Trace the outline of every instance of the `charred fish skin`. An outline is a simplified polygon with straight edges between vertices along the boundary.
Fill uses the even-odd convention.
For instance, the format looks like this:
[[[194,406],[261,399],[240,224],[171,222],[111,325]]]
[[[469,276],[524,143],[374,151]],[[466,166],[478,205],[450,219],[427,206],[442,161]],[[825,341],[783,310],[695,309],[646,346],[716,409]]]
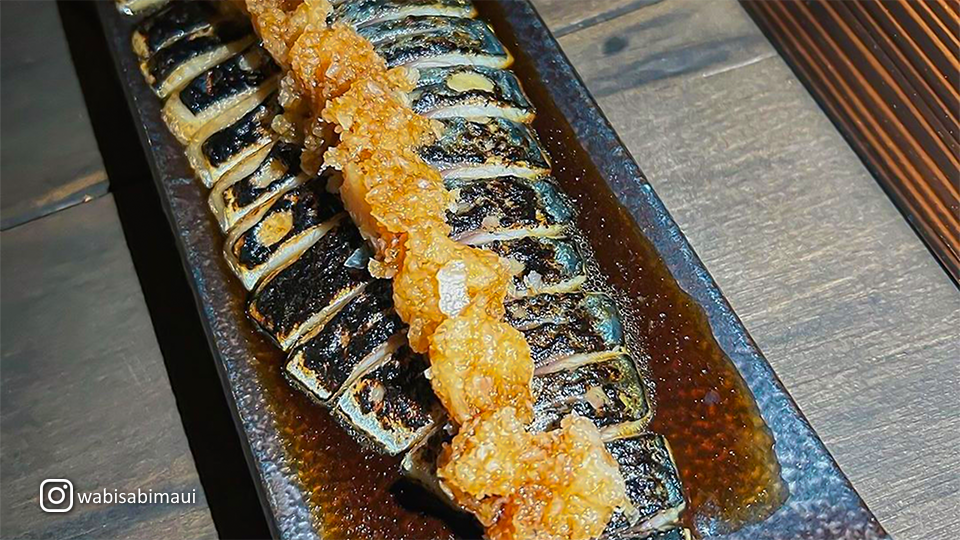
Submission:
[[[334,2],[334,8],[328,18],[328,24],[340,22],[359,27],[366,25],[412,16],[427,16],[431,15],[453,17],[471,18],[476,15],[476,11],[470,0],[358,0],[350,1]]]
[[[229,232],[237,222],[291,188],[301,185],[307,178],[301,172],[300,165],[301,147],[281,141],[272,145],[262,160],[251,160],[249,166],[237,166],[219,180],[210,193],[209,204],[221,227],[222,231]]]
[[[632,533],[641,533],[664,529],[677,522],[686,502],[679,476],[669,445],[663,436],[653,433],[645,433],[640,435],[606,443],[607,448],[618,463],[626,484],[628,498],[633,508],[630,512],[616,512],[606,528],[604,533],[612,535],[620,531],[628,531]]]
[[[585,266],[581,253],[574,242],[563,238],[529,236],[523,238],[508,240],[497,240],[479,245],[479,247],[493,252],[504,258],[515,268],[520,268],[514,272],[510,296],[516,298],[542,294],[572,292],[579,289],[586,280]]]
[[[568,370],[563,370],[535,376],[533,386],[535,395],[534,418],[531,428],[540,431],[550,431],[558,428],[562,419],[571,412],[587,418],[602,430],[609,426],[618,426],[622,432],[628,423],[635,434],[649,422],[652,413],[647,388],[643,382],[633,359],[625,354],[607,360],[587,363]]]
[[[364,243],[358,229],[346,220],[340,220],[337,224],[297,258],[281,269],[266,277],[251,297],[247,310],[248,316],[285,351],[290,350],[303,335],[325,322],[345,304],[359,293],[372,279],[366,269],[365,259],[358,259],[357,254],[364,253]]]
[[[350,382],[359,374],[373,366],[391,352],[389,341],[396,336],[401,340],[402,321],[393,309],[391,280],[376,280],[366,287],[314,333],[302,340],[292,352],[286,365],[287,374],[303,386],[320,402],[328,403],[337,396],[344,385]]]
[[[165,98],[201,73],[241,51],[255,41],[253,31],[248,21],[227,20],[217,24],[212,32],[190,35],[158,51],[141,63],[141,70],[148,84],[160,98]]]
[[[394,18],[362,25],[356,28],[357,33],[376,46],[386,41],[390,41],[401,37],[405,37],[437,31],[442,28],[451,28],[461,24],[465,20],[472,20],[460,17],[439,15],[411,15],[400,18]]]
[[[118,10],[125,15],[129,16],[133,16],[152,11],[158,10],[172,0],[116,0],[116,6]]]
[[[489,179],[446,179],[445,186],[457,194],[456,207],[447,213],[447,220],[453,230],[452,237],[462,243],[475,245],[497,240],[533,235],[546,236],[559,236],[572,222],[575,212],[550,178],[528,179],[508,176]]]
[[[245,50],[199,75],[182,88],[171,95],[164,106],[163,117],[168,126],[181,143],[186,144],[205,123],[235,106],[241,101],[278,78],[280,69],[265,50],[255,44]]]
[[[681,527],[672,527],[666,530],[649,532],[631,532],[619,533],[602,537],[606,540],[692,540],[692,534],[688,529]]]
[[[675,464],[666,439],[660,435],[648,432],[622,439],[606,442],[605,446],[617,463],[626,483],[626,494],[631,507],[625,511],[617,510],[600,538],[628,538],[636,540],[645,538],[644,534],[667,530],[675,524],[686,503]],[[420,484],[442,500],[452,503],[449,496],[443,489],[437,476],[437,461],[444,445],[452,440],[453,428],[438,425],[437,429],[408,451],[401,462],[401,470],[406,477]],[[685,531],[681,528],[678,534],[683,540]],[[651,540],[662,540],[654,536]],[[665,536],[670,540],[675,537]]]
[[[410,94],[411,106],[415,112],[424,116],[435,118],[468,117],[502,117],[516,122],[529,123],[534,119],[535,111],[515,75],[505,70],[473,65],[421,69],[417,86]]]
[[[336,401],[335,415],[362,437],[361,442],[389,455],[396,455],[406,451],[428,434],[443,416],[444,411],[424,374],[428,364],[425,357],[404,346],[392,354],[380,365],[357,378],[340,396]]]
[[[343,208],[339,198],[326,191],[326,177],[320,177],[283,194],[267,208],[258,213],[250,222],[248,227],[239,227],[227,238],[224,249],[227,261],[248,290],[253,288],[262,276],[283,264],[285,259],[294,257],[335,225],[337,217],[342,217]]]
[[[625,337],[618,310],[613,299],[603,293],[570,293],[566,294],[546,294],[521,298],[506,303],[506,322],[523,333],[530,347],[537,374],[544,374],[589,362],[616,356],[626,351]]]
[[[512,57],[496,37],[486,23],[475,19],[455,18],[453,23],[439,26],[426,32],[401,35],[379,43],[375,47],[379,55],[383,57],[389,67],[402,66],[420,68],[429,68],[465,64],[501,68],[509,66],[513,61]]]
[[[145,60],[158,51],[188,36],[212,31],[213,22],[221,15],[215,5],[206,1],[187,1],[185,2],[176,2],[166,7],[151,17],[147,18],[138,25],[131,39],[134,52],[141,60]]]
[[[437,169],[446,178],[459,178],[464,179],[506,176],[533,178],[549,175],[550,163],[534,133],[527,125],[500,118],[486,118],[470,119],[458,117],[438,120],[442,125],[441,135],[435,142],[420,148],[420,156],[429,164]]]
[[[196,133],[186,152],[188,160],[205,187],[211,187],[225,174],[249,157],[264,149],[277,139],[271,128],[271,122],[282,109],[277,98],[276,81],[272,81],[228,111],[207,124]]]

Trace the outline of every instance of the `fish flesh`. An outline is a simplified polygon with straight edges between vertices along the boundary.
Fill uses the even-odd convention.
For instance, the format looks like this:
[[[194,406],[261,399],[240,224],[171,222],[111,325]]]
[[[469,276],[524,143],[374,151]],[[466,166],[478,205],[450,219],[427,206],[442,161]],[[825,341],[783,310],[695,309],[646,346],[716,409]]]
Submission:
[[[172,0],[116,0],[116,8],[122,13],[129,16],[137,15],[159,9]]]
[[[155,93],[162,99],[183,86],[205,71],[245,49],[255,42],[256,38],[248,21],[227,20],[216,24],[209,33],[199,33],[189,35],[156,52],[141,62],[140,69],[145,79]]]
[[[232,168],[218,180],[211,190],[209,197],[209,205],[223,232],[230,232],[238,222],[259,208],[266,206],[278,196],[290,189],[303,184],[309,178],[300,169],[301,150],[299,146],[280,141],[269,144],[262,156],[257,155]]]
[[[474,65],[456,65],[444,67],[421,69],[416,88],[410,94],[411,106],[415,112],[424,116],[435,118],[468,117],[501,117],[515,122],[530,123],[534,117],[534,109],[515,75],[509,71]]]
[[[615,534],[604,537],[609,540],[692,540],[692,534],[688,529],[681,527],[671,527],[671,528],[659,531],[637,532],[619,532]]]
[[[187,158],[199,178],[205,187],[212,187],[222,176],[253,156],[262,157],[268,152],[267,147],[277,140],[276,135],[271,128],[272,120],[282,111],[277,98],[276,85],[275,81],[263,86],[225,113],[218,116],[198,130],[186,149]]]
[[[369,257],[358,229],[341,215],[335,226],[314,243],[297,258],[268,276],[254,292],[248,304],[248,316],[285,351],[291,349],[303,335],[327,321],[373,280],[366,269],[366,261]]]
[[[257,45],[251,45],[247,49],[200,74],[182,88],[172,93],[165,103],[163,110],[163,118],[170,130],[182,144],[188,143],[196,132],[209,121],[234,107],[249,96],[275,88],[279,77],[280,69],[267,52]]]
[[[464,18],[470,18],[476,16],[476,9],[469,0],[356,0],[335,2],[331,13],[328,18],[329,23],[341,22],[355,26],[362,26],[412,16],[427,16],[431,15]]]
[[[459,178],[446,179],[445,186],[456,194],[455,208],[447,212],[447,221],[452,227],[452,237],[461,243],[474,245],[529,236],[559,237],[571,225],[574,215],[573,209],[551,179],[546,177],[533,179],[505,176],[496,178],[465,179]]]
[[[486,23],[473,19],[446,17],[448,23],[439,25],[428,31],[395,35],[392,39],[379,42],[375,46],[377,53],[384,58],[389,67],[403,66],[415,68],[431,68],[455,65],[470,65],[494,68],[506,68],[513,62],[513,58],[496,37]],[[408,19],[386,22],[382,25],[396,25],[404,23]]]
[[[653,534],[669,530],[679,517],[686,504],[678,473],[668,443],[664,437],[654,433],[644,432],[624,438],[616,439],[604,443],[618,465],[626,483],[626,492],[630,507],[625,511],[616,512],[604,531],[603,538],[612,538],[662,540]],[[437,476],[437,462],[443,446],[451,440],[453,429],[448,425],[443,425],[434,430],[403,456],[401,467],[406,476],[420,484],[439,498],[449,500],[449,495],[441,486]],[[681,527],[674,536],[664,536],[663,540],[684,539],[684,531]]]
[[[427,359],[405,345],[396,350],[389,352],[378,365],[371,370],[360,375],[342,391],[336,402],[335,415],[364,445],[390,455],[399,454],[427,435],[444,418],[444,409],[437,399],[424,373],[428,367]]]
[[[151,17],[144,19],[136,28],[131,39],[131,43],[135,53],[141,60],[145,60],[157,52],[190,35],[212,32],[214,23],[223,16],[218,2],[196,1],[174,2]]]
[[[279,68],[256,43],[249,26],[226,11],[177,2],[140,24],[132,39],[148,84],[165,100],[165,118],[173,133],[187,145],[187,156],[204,186],[212,188],[208,203],[226,237],[223,253],[228,265],[250,292],[247,316],[288,355],[282,371],[292,384],[332,411],[334,417],[364,445],[390,455],[404,454],[403,472],[446,499],[436,477],[436,459],[442,444],[453,436],[445,412],[431,388],[427,358],[409,349],[405,326],[393,307],[392,281],[372,277],[367,268],[372,251],[336,196],[339,174],[324,170],[312,179],[300,169],[301,147],[279,139],[270,126],[282,110],[278,97]],[[627,338],[621,314],[613,297],[588,286],[599,281],[579,245],[575,208],[551,176],[551,161],[531,126],[536,111],[509,66],[514,59],[468,0],[337,0],[327,21],[351,24],[391,66],[417,67],[420,76],[408,99],[414,112],[438,120],[439,136],[418,150],[424,161],[439,171],[455,202],[446,215],[453,240],[496,253],[506,261],[511,274],[504,320],[524,335],[534,362],[532,430],[551,431],[571,412],[587,418],[597,426],[625,481],[631,506],[616,513],[604,533],[611,538],[684,540],[689,532],[674,526],[686,502],[667,439],[646,430],[654,411],[650,385]]]
[[[639,533],[660,530],[676,522],[686,503],[676,466],[669,445],[663,436],[652,433],[645,433],[640,435],[608,442],[607,447],[619,465],[627,486],[627,495],[633,508],[628,512],[617,512],[607,525],[606,532],[613,533],[619,530],[628,530]]]
[[[464,179],[506,176],[534,178],[550,175],[550,163],[536,136],[530,128],[525,124],[497,117],[487,118],[457,118],[441,118],[442,132],[436,141],[421,148],[420,155],[429,164],[437,169],[445,179],[454,178]]]
[[[252,290],[263,276],[281,267],[287,259],[294,258],[329,231],[334,228],[343,216],[343,209],[339,199],[326,191],[326,178],[319,177],[281,195],[273,203],[245,219],[228,235],[224,247],[224,255],[230,267],[248,290]]]

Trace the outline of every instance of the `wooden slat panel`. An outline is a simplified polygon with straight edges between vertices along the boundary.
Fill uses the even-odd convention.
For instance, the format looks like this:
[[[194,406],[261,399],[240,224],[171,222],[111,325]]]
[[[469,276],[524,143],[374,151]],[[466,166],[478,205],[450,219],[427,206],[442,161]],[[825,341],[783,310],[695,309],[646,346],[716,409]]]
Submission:
[[[3,475],[3,497],[0,503],[0,538],[217,538],[216,531],[174,397],[112,195],[107,195],[0,233],[3,301],[0,307],[2,318],[2,392],[0,469]],[[69,513],[44,513],[39,506],[39,487],[43,479],[64,478],[71,480],[77,493],[99,491],[196,493],[194,504],[76,504]]]
[[[954,336],[960,321],[960,294],[869,172],[735,0],[667,0],[561,37],[561,45],[627,146],[776,371],[861,495],[893,538],[948,539],[960,525],[960,480],[953,473],[960,463],[954,440],[960,425],[960,407],[941,396],[955,394],[960,371],[954,367],[957,350]],[[535,0],[542,14],[550,7],[568,0]]]
[[[960,68],[957,7],[954,2],[929,2],[861,0],[846,2],[784,0],[779,2],[744,0],[743,4],[822,105],[956,282],[960,277],[960,157],[960,125],[958,121]]]

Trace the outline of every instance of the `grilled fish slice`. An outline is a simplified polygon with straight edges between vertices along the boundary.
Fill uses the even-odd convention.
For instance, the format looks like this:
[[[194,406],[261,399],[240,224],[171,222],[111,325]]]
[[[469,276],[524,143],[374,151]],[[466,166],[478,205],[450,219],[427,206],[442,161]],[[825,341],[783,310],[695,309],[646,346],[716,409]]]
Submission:
[[[294,258],[335,226],[344,213],[339,198],[325,191],[327,178],[321,177],[313,180],[280,196],[270,206],[252,214],[240,223],[227,238],[224,247],[224,255],[229,265],[247,289],[251,290],[263,276],[279,268],[289,259]]]
[[[602,430],[609,427],[622,437],[624,433],[639,433],[649,421],[652,414],[647,388],[643,382],[632,358],[624,354],[610,359],[584,364],[568,370],[557,371],[536,376],[532,382],[536,399],[534,407],[535,415],[531,428],[542,431],[548,431],[558,428],[563,417],[572,412],[589,419]]]
[[[149,85],[160,98],[165,98],[205,71],[243,50],[256,40],[248,21],[236,21],[228,20],[217,24],[212,32],[190,35],[158,51],[140,64],[141,71]]]
[[[352,0],[335,3],[333,11],[328,18],[328,22],[342,22],[359,27],[365,25],[412,16],[430,16],[428,15],[472,18],[477,13],[470,0]]]
[[[413,15],[371,23],[356,28],[357,33],[375,45],[398,38],[433,32],[441,28],[450,28],[460,24],[464,20],[471,20],[458,17],[435,15]]]
[[[559,236],[572,221],[574,213],[569,203],[561,194],[550,178],[529,179],[506,176],[489,179],[446,179],[445,186],[457,194],[456,208],[446,214],[453,231],[451,236],[463,244],[473,245],[528,236]]]
[[[350,300],[358,294],[372,279],[366,269],[368,255],[358,229],[348,220],[340,220],[337,225],[323,236],[298,258],[283,268],[266,277],[251,298],[246,312],[285,352],[293,347],[302,335],[323,324]]]
[[[298,383],[321,403],[328,403],[339,395],[340,390],[360,375],[378,364],[403,344],[403,323],[393,308],[391,280],[376,280],[366,287],[327,322],[310,335],[306,337],[292,350],[285,368],[288,376]]]
[[[559,371],[617,356],[625,352],[625,340],[619,314],[614,301],[607,295],[600,293],[572,293],[568,294],[547,294],[527,297],[507,302],[505,321],[521,331],[529,344],[538,375]]]
[[[649,532],[631,532],[619,533],[609,536],[603,537],[609,540],[692,540],[692,534],[688,529],[681,527],[673,527],[666,530]]]
[[[514,59],[503,46],[486,23],[475,19],[459,18],[448,18],[450,23],[441,25],[427,32],[401,35],[375,45],[376,51],[386,60],[388,67],[403,66],[421,68],[429,68],[459,65],[475,65],[496,68],[504,68],[509,66]]]
[[[529,123],[533,120],[535,113],[534,108],[523,91],[517,78],[509,71],[473,65],[422,69],[417,86],[410,95],[412,109],[419,114],[434,118],[467,117],[500,117],[517,122]]]
[[[478,247],[492,251],[505,258],[510,262],[514,270],[512,289],[509,294],[513,297],[521,297],[538,294],[571,292],[579,289],[586,280],[584,262],[576,244],[569,240],[561,238],[526,237],[517,239],[504,241],[499,240],[483,244]]]
[[[685,501],[676,466],[665,438],[655,433],[644,433],[633,437],[607,442],[606,447],[618,464],[627,486],[627,497],[633,508],[626,512],[616,512],[604,532],[603,538],[620,538],[627,533],[632,538],[642,538],[640,534],[666,529],[675,522],[685,505]],[[434,428],[430,435],[417,444],[404,456],[401,465],[404,475],[422,485],[445,502],[453,504],[445,491],[441,488],[436,474],[437,460],[444,444],[452,439],[452,430],[447,426]]]
[[[199,75],[181,89],[171,94],[163,107],[163,118],[170,130],[182,144],[186,144],[201,127],[208,122],[234,107],[248,97],[266,88],[272,89],[276,87],[280,69],[265,50],[254,44],[239,54],[232,57]]]
[[[212,187],[223,175],[249,158],[259,161],[269,152],[268,146],[275,141],[275,134],[270,127],[272,120],[281,110],[277,97],[275,80],[266,84],[231,109],[212,120],[195,133],[185,152],[188,160],[205,187]]]
[[[607,448],[618,463],[626,484],[628,497],[633,507],[631,512],[616,512],[605,529],[605,534],[613,534],[622,531],[641,533],[664,529],[676,522],[685,505],[685,499],[676,466],[667,441],[663,436],[653,433],[645,433],[634,437],[607,442]]]
[[[136,15],[158,9],[170,2],[172,0],[116,0],[117,9],[122,13],[129,16]]]
[[[351,431],[360,435],[363,443],[390,455],[395,455],[405,451],[424,437],[444,415],[443,410],[424,374],[428,366],[424,357],[403,346],[377,367],[358,378],[346,388],[336,401],[335,415],[343,421]]]
[[[516,176],[528,178],[540,177],[549,173],[550,164],[535,135],[527,125],[500,118],[469,119],[463,118],[439,119],[442,124],[442,134],[434,143],[420,148],[421,157],[428,163],[438,169],[445,178],[489,178],[501,176]]]
[[[131,39],[134,52],[141,60],[145,60],[161,49],[165,48],[185,37],[202,33],[211,33],[213,29],[213,23],[222,16],[217,4],[204,1],[189,1],[185,2],[176,2],[164,8],[156,14],[142,21],[137,27]]]
[[[249,159],[232,169],[217,182],[211,191],[208,202],[223,231],[228,232],[239,221],[257,209],[264,206],[284,192],[305,182],[307,178],[300,170],[300,158],[301,150],[298,146],[282,142],[278,142],[269,146],[263,159]]]

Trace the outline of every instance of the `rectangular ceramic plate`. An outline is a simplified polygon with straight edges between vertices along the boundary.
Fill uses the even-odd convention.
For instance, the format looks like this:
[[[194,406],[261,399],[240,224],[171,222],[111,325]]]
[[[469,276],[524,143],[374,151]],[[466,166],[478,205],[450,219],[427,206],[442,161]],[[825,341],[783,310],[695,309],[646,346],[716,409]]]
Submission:
[[[526,0],[483,0],[476,5],[517,59],[514,68],[539,112],[535,126],[555,162],[555,176],[580,209],[579,222],[600,266],[623,302],[657,388],[657,413],[652,428],[670,438],[687,492],[689,523],[710,539],[881,539],[887,536],[801,414],[589,94],[533,7]],[[397,459],[375,455],[358,447],[323,410],[286,384],[281,374],[282,356],[244,316],[245,293],[220,256],[223,239],[206,203],[206,192],[195,179],[181,148],[160,120],[160,103],[143,81],[129,43],[135,20],[119,15],[111,2],[98,2],[101,18],[130,107],[141,121],[139,134],[190,281],[224,387],[245,440],[249,463],[276,537],[289,538],[434,538],[477,533],[420,501],[423,495],[397,481]]]

